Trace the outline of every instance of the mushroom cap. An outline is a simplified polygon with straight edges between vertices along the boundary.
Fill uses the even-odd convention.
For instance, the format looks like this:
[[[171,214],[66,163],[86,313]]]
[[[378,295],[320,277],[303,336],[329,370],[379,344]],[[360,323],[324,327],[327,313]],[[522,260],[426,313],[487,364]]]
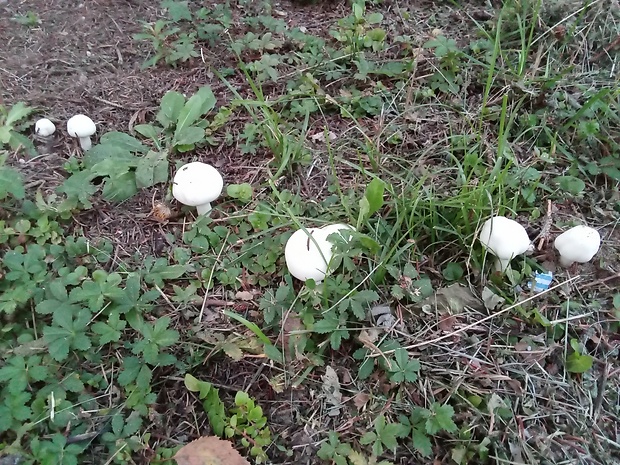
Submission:
[[[212,166],[208,164],[200,162],[191,162],[180,167],[176,173],[173,180],[172,194],[178,201],[185,205],[195,207],[209,203],[217,199],[220,195],[223,189],[223,179],[220,173]]]
[[[342,223],[338,223],[336,224],[332,224],[324,226],[319,229],[321,235],[326,239],[332,234],[340,232],[340,231],[349,229],[353,231],[357,230],[352,226]],[[340,234],[340,235],[341,237],[346,238]]]
[[[597,230],[585,225],[578,225],[564,232],[557,237],[554,242],[554,246],[558,251],[564,260],[572,262],[584,263],[589,262],[600,249],[601,239],[599,232]]]
[[[85,115],[81,114],[77,114],[69,119],[67,122],[67,131],[70,136],[79,138],[88,137],[92,136],[96,131],[96,126],[92,119]]]
[[[42,137],[48,137],[55,133],[56,128],[53,122],[46,118],[42,118],[37,120],[35,124],[35,133]]]
[[[484,223],[479,235],[479,239],[482,245],[490,252],[498,258],[503,260],[507,260],[524,253],[531,247],[531,242],[525,228],[517,222],[503,216],[496,216],[489,219]]]
[[[304,281],[312,279],[318,282],[322,281],[328,273],[328,265],[332,257],[332,244],[327,241],[324,233],[320,233],[320,228],[307,228],[305,232],[303,229],[296,230],[288,240],[285,246],[285,259],[289,272],[297,279]],[[310,236],[314,237],[314,242]]]

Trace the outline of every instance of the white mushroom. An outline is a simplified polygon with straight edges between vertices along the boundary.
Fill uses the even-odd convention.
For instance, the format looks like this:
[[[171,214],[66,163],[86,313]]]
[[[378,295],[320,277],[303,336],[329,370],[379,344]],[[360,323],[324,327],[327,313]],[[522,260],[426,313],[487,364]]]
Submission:
[[[332,244],[328,242],[324,236],[318,232],[320,228],[307,228],[305,231],[301,229],[297,231],[290,237],[285,246],[285,259],[289,272],[296,278],[304,282],[309,279],[312,279],[318,283],[322,281],[328,273],[328,266],[332,256]]]
[[[555,239],[554,244],[560,255],[560,264],[565,267],[570,267],[574,262],[583,263],[589,262],[600,249],[601,239],[599,232],[595,229],[584,225],[578,225],[562,233]]]
[[[36,121],[35,126],[35,134],[43,138],[47,138],[55,133],[56,128],[53,122],[47,118],[43,118]]]
[[[289,272],[296,278],[302,281],[312,279],[318,283],[333,271],[329,266],[333,256],[333,244],[327,239],[330,235],[344,229],[355,229],[351,226],[343,224],[335,224],[333,225],[328,225],[322,228],[307,228],[305,231],[301,229],[295,232],[288,240],[285,247],[285,259]]]
[[[89,117],[82,114],[78,114],[70,118],[67,123],[67,131],[70,136],[73,137],[79,138],[81,148],[85,151],[90,149],[92,145],[90,137],[95,134],[96,130],[95,124]]]
[[[524,227],[517,222],[502,216],[497,216],[489,219],[484,223],[480,232],[479,239],[482,245],[491,253],[498,258],[495,264],[496,270],[503,272],[507,270],[511,260],[516,256],[524,253],[531,249],[532,245],[530,240]]]
[[[185,205],[196,207],[198,215],[203,215],[211,212],[211,203],[219,197],[223,189],[223,179],[220,173],[211,165],[200,162],[192,162],[182,166],[176,173],[173,180],[172,195],[180,202]]]

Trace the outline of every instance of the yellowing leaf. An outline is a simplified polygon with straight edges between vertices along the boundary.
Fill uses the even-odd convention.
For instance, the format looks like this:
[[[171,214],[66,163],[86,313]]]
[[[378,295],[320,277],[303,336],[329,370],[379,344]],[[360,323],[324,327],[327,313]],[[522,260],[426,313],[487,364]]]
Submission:
[[[180,449],[173,458],[174,458],[178,465],[251,465],[233,447],[230,441],[223,440],[214,436],[206,436],[191,442]]]

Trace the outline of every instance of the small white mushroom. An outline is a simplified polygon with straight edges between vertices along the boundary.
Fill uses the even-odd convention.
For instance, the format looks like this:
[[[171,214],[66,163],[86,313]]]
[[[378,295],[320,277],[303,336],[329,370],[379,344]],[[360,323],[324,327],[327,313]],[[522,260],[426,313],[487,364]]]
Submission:
[[[600,249],[601,239],[599,232],[595,229],[584,225],[580,225],[572,228],[559,235],[554,241],[554,245],[560,255],[560,264],[564,267],[568,267],[575,262],[582,263],[589,262]]]
[[[223,189],[223,179],[220,173],[211,165],[200,162],[192,162],[182,166],[176,173],[173,180],[172,193],[175,198],[183,204],[197,208],[197,213],[200,215],[208,214],[211,210],[211,203],[220,196]]]
[[[526,252],[532,248],[531,242],[524,227],[517,222],[503,216],[497,216],[489,219],[484,223],[480,232],[479,239],[482,245],[497,258],[495,265],[497,271],[505,272],[513,258]]]
[[[354,230],[354,228],[345,224],[334,224],[319,228],[306,228],[306,230],[301,229],[297,231],[290,237],[285,246],[285,260],[289,271],[295,278],[305,282],[306,280],[312,279],[319,284],[328,275],[333,271],[329,266],[333,256],[333,250],[334,246],[327,238],[332,234],[345,229],[350,229]]]
[[[95,123],[87,115],[79,114],[70,118],[67,123],[67,131],[70,136],[73,137],[79,138],[81,148],[85,151],[90,149],[92,145],[90,137],[95,134],[96,130]]]
[[[47,138],[55,133],[56,128],[53,122],[47,118],[43,118],[36,121],[35,126],[35,134],[43,138]]]

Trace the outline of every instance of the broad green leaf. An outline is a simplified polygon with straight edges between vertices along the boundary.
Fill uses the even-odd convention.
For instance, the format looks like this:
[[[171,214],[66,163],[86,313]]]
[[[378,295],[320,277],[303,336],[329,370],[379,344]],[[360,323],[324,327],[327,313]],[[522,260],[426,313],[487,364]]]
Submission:
[[[385,184],[382,180],[378,178],[374,178],[368,185],[365,192],[365,197],[367,200],[369,209],[367,215],[370,216],[376,212],[382,207],[384,203],[384,198]]]
[[[560,189],[569,193],[573,195],[577,195],[581,193],[585,190],[586,186],[584,181],[576,177],[566,175],[568,176],[558,176],[553,179],[559,185]]]
[[[205,140],[205,133],[204,129],[194,126],[190,126],[180,130],[175,133],[173,142],[175,146],[193,145]]]
[[[160,110],[156,117],[157,121],[164,127],[166,128],[176,123],[185,104],[185,97],[180,93],[176,91],[168,91],[163,97],[160,104]]]
[[[592,368],[593,364],[593,357],[587,354],[582,355],[577,352],[573,352],[567,357],[566,364],[566,369],[571,373],[584,373]]]
[[[150,124],[142,124],[134,126],[134,130],[141,135],[150,139],[155,140],[159,138],[160,133],[159,129],[154,126]]]
[[[11,167],[5,166],[0,166],[0,200],[7,198],[9,194],[18,199],[23,199],[25,196],[25,190],[21,173]]]
[[[90,169],[99,163],[108,161],[117,162],[122,166],[134,166],[137,164],[138,158],[124,147],[111,144],[97,144],[85,153],[83,157],[83,164],[86,169]]]
[[[136,170],[135,177],[137,188],[149,187],[158,183],[162,183],[168,181],[168,167],[167,152],[161,152],[149,151],[146,156],[139,160]]]
[[[213,93],[209,87],[203,87],[196,92],[185,104],[178,117],[174,139],[178,140],[184,129],[191,126],[203,115],[215,106],[216,100]]]
[[[76,200],[83,204],[87,208],[91,208],[92,206],[90,199],[97,190],[97,186],[93,185],[91,181],[97,176],[89,171],[82,171],[73,174],[68,178],[57,188],[57,192],[65,194],[69,200]]]
[[[0,144],[8,144],[11,139],[12,135],[12,132],[9,126],[0,126]]]
[[[134,172],[127,172],[117,176],[108,178],[105,183],[102,193],[103,197],[108,200],[119,202],[129,199],[138,192],[135,176]]]
[[[106,176],[113,177],[118,176],[127,172],[132,168],[138,165],[141,159],[125,151],[125,156],[121,158],[108,158],[97,163],[91,168],[91,172],[99,176]]]
[[[132,152],[144,153],[147,151],[147,147],[134,137],[126,133],[117,131],[113,131],[105,134],[100,138],[100,145],[112,145],[123,149]]]

